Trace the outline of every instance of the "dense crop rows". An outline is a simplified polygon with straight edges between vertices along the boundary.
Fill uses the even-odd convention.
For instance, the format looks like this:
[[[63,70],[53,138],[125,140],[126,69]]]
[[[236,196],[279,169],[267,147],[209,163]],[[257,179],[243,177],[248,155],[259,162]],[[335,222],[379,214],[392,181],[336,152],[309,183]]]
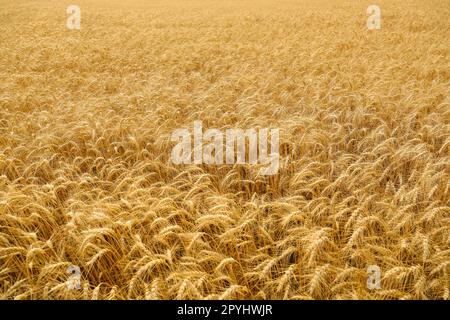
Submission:
[[[382,11],[382,29],[367,31],[367,1],[259,1],[179,0],[133,1],[77,1],[81,9],[81,30],[67,30],[65,1],[0,1],[0,297],[23,299],[206,299],[328,299],[347,298],[376,299],[449,299],[450,275],[450,101],[449,26],[450,1],[377,1]],[[195,120],[202,120],[204,128],[280,128],[280,164],[278,175],[258,177],[256,165],[176,165],[169,163],[172,130],[191,127]],[[367,266],[376,264],[381,270],[381,289],[367,289]],[[72,265],[81,267],[81,289],[67,288],[67,268]]]

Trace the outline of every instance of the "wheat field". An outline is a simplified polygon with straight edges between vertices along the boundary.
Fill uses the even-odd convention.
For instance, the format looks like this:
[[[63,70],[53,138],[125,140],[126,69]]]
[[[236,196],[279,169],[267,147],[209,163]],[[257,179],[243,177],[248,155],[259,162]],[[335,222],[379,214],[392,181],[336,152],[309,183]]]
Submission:
[[[450,299],[450,65],[449,60],[450,2],[433,0],[377,1],[381,9],[381,30],[367,30],[367,1],[245,0],[67,1],[0,1],[0,299]],[[260,176],[255,165],[176,165],[170,162],[171,132],[177,128],[189,128],[199,119],[205,128],[280,128],[280,168],[276,175]],[[68,30],[66,7],[73,3],[81,8],[81,30]],[[381,288],[369,289],[367,267],[375,265],[381,270]],[[73,289],[67,286],[69,266],[79,266],[81,286]]]

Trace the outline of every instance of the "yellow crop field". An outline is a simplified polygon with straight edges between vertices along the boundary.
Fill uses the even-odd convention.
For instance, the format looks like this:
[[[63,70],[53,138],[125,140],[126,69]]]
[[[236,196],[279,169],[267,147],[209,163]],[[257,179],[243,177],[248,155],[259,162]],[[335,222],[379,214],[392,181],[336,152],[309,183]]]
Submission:
[[[435,0],[376,1],[381,13],[378,28],[368,28],[370,1],[308,0],[138,0],[0,1],[0,299],[450,299],[450,283],[450,2]],[[268,147],[276,147],[276,171],[261,175],[261,157],[252,162],[250,134],[243,143],[245,159],[230,161],[215,148],[216,163],[196,157],[196,142],[189,148],[200,122],[203,138],[200,145],[205,153],[206,131],[216,136],[222,147],[228,129],[256,130],[261,143],[263,128],[273,129]],[[177,148],[174,132],[187,134],[186,155],[183,161],[173,161]],[[258,158],[265,149],[258,145]]]

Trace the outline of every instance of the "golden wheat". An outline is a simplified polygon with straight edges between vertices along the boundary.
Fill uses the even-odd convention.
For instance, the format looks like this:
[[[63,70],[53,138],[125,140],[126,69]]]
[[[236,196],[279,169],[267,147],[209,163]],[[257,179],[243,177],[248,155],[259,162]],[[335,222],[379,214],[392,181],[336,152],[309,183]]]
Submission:
[[[164,1],[76,1],[81,9],[81,30],[69,30],[65,27],[67,2],[33,1],[0,2],[0,246],[0,299],[450,299],[450,124],[449,1],[377,1],[382,11],[382,29],[367,30],[367,3],[358,1],[249,0],[237,1],[176,0]],[[194,120],[202,120],[204,128],[280,128],[280,170],[275,176],[257,176],[258,165],[174,165],[169,162],[171,148],[170,133],[177,128],[191,128]],[[379,265],[382,277],[379,291],[367,288],[367,266]],[[80,288],[68,288],[68,266],[80,266]]]

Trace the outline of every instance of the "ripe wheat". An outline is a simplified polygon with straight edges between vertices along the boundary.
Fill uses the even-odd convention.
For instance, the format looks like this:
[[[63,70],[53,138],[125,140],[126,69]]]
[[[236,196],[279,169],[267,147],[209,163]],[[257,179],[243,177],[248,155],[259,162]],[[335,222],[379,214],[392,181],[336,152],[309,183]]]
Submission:
[[[366,30],[366,4],[359,1],[292,1],[254,0],[232,1],[181,0],[77,1],[81,9],[81,30],[66,29],[66,2],[42,1],[0,2],[0,262],[0,299],[449,299],[450,271],[450,126],[449,1],[377,1],[382,10],[382,29]],[[170,140],[172,130],[189,127],[199,119],[205,128],[280,128],[280,168],[274,176],[258,176],[259,165],[242,164],[226,165],[173,165],[169,160],[173,144]],[[367,266],[378,265],[382,273],[380,290],[367,289]],[[80,266],[80,288],[67,288],[68,266]]]

